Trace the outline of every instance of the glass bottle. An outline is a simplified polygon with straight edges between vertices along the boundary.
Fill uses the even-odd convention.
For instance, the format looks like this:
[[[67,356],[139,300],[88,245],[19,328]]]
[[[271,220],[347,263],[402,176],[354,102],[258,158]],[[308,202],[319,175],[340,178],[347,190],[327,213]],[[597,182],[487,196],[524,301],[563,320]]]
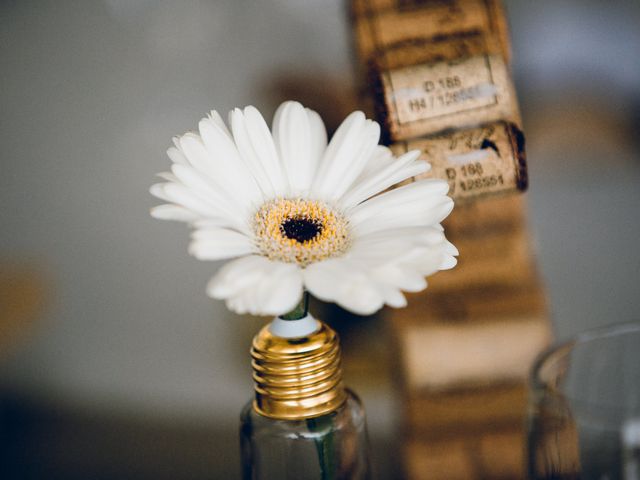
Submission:
[[[254,339],[251,352],[256,397],[242,410],[240,435],[244,479],[258,480],[268,479],[315,480],[370,479],[365,413],[357,396],[343,386],[340,362],[340,352],[337,334],[325,324],[308,315],[301,319],[290,321],[277,319],[262,329]]]

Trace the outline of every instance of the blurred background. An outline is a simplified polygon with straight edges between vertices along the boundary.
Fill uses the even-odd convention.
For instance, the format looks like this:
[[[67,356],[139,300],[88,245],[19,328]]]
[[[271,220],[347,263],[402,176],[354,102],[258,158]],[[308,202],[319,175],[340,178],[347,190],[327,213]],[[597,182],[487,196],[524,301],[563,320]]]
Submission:
[[[169,163],[165,153],[173,135],[196,128],[198,120],[212,107],[224,113],[234,107],[254,104],[269,118],[280,100],[297,99],[320,112],[331,129],[357,105],[347,6],[338,0],[201,1],[155,0],[0,1],[0,136],[2,145],[0,183],[0,478],[239,478],[237,423],[240,409],[252,394],[248,350],[251,338],[266,320],[238,317],[204,295],[204,286],[220,264],[199,262],[187,255],[188,233],[183,225],[152,220],[147,211],[156,203],[147,190]],[[640,317],[640,256],[638,252],[640,193],[640,2],[506,0],[513,47],[514,76],[523,114],[531,181],[529,197],[530,221],[541,273],[546,282],[557,336],[562,339],[586,328],[632,320]],[[375,467],[380,478],[397,478],[397,406],[392,379],[384,366],[389,355],[384,321],[344,316],[340,325],[348,358],[347,381],[361,394],[367,407]],[[364,346],[352,340],[366,331],[379,341]],[[379,358],[373,378],[367,358]]]

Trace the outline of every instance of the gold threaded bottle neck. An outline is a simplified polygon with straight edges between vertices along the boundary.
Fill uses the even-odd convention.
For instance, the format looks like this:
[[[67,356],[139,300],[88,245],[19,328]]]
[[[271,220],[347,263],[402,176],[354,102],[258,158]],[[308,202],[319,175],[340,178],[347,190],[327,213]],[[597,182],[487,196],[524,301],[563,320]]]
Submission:
[[[323,323],[318,321],[319,328],[314,332],[304,337],[290,338],[279,337],[271,333],[269,324],[254,337],[251,352],[255,393],[254,408],[257,413],[270,418],[288,420],[300,420],[320,416],[334,411],[342,405],[347,397],[342,381],[341,360],[339,341],[336,332]]]

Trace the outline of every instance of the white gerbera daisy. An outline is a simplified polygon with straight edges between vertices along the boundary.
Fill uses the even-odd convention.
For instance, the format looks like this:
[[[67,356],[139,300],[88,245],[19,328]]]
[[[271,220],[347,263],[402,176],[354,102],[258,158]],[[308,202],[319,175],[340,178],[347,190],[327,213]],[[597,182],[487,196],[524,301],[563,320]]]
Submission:
[[[419,151],[412,151],[395,159],[388,148],[378,145],[380,129],[378,123],[366,119],[362,112],[354,112],[345,119],[328,145],[325,127],[319,115],[296,102],[285,102],[276,111],[271,132],[258,110],[251,106],[230,112],[231,133],[215,110],[199,122],[199,133],[189,133],[177,138],[167,153],[173,162],[170,173],[159,174],[168,182],[152,185],[151,194],[170,203],[152,208],[151,214],[156,218],[189,222],[194,229],[189,252],[200,260],[235,259],[223,266],[207,285],[207,294],[214,298],[223,299],[232,311],[257,315],[282,315],[292,310],[300,301],[305,289],[320,299],[334,302],[357,314],[372,314],[386,304],[396,308],[406,306],[406,300],[401,291],[418,292],[427,286],[424,277],[456,265],[457,250],[445,237],[440,223],[452,210],[453,202],[447,195],[448,183],[437,179],[420,180],[385,192],[389,187],[428,170],[431,166],[418,159]]]

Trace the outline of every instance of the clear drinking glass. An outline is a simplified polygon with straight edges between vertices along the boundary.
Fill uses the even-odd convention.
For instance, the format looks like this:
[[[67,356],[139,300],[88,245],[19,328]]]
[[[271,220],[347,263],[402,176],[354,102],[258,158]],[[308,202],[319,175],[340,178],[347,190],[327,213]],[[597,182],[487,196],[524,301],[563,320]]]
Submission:
[[[530,381],[531,393],[529,411],[528,440],[528,470],[530,479],[557,479],[640,480],[640,323],[609,327],[581,334],[574,340],[555,346],[540,356],[533,369]]]

